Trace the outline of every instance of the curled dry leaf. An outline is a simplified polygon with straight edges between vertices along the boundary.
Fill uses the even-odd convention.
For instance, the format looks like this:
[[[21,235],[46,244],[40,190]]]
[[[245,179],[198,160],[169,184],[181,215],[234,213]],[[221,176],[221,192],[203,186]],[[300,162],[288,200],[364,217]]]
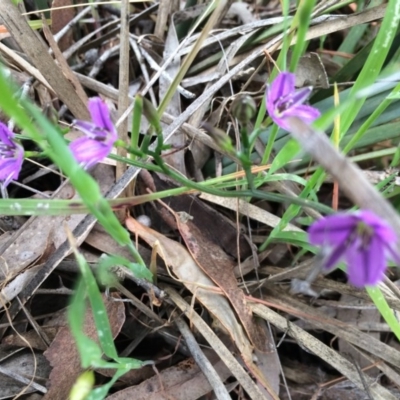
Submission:
[[[13,333],[3,338],[2,342],[4,345],[18,347],[26,347],[44,351],[48,348],[47,347],[43,340],[37,333],[35,330],[31,330],[25,333]],[[41,327],[42,332],[52,341],[55,337],[59,329],[58,327],[52,326]]]
[[[248,336],[255,347],[260,350],[266,352],[268,341],[262,329],[257,320],[253,319],[252,312],[247,306],[243,291],[238,287],[234,272],[235,263],[223,252],[221,248],[208,239],[192,221],[188,220],[185,221],[181,219],[179,213],[174,213],[179,230],[193,258],[197,264],[213,281],[224,293],[234,308]]]
[[[194,223],[207,238],[223,250],[227,254],[236,259],[246,259],[252,255],[252,248],[244,234],[240,232],[238,237],[237,227],[223,214],[207,203],[207,202],[221,204],[222,198],[215,199],[205,198],[206,202],[204,202],[195,195],[182,195],[168,198],[168,206],[173,210],[190,214],[193,218]],[[152,174],[153,181],[148,179],[145,183],[153,192],[171,189],[177,186],[166,180],[162,180],[158,174]],[[165,221],[170,225],[172,229],[176,229],[176,224],[171,224],[164,214],[165,207],[159,203],[155,203],[155,207]],[[154,181],[154,187],[150,186]],[[234,199],[236,205],[237,199]],[[247,209],[244,214],[247,215]],[[232,209],[236,210],[237,206]]]
[[[64,28],[75,16],[75,11],[72,0],[53,0],[52,4],[51,17],[52,24],[51,25],[51,30],[54,35]],[[61,51],[63,51],[70,47],[73,43],[73,39],[72,30],[69,30],[60,40],[58,44]]]
[[[11,350],[5,351],[3,347],[1,351],[0,374],[0,399],[13,398],[19,398],[24,394],[26,395],[32,392],[44,393],[46,389],[43,386],[43,382],[47,379],[50,372],[50,366],[48,362],[42,354],[28,350],[19,351]]]
[[[157,243],[156,249],[159,255],[172,270],[177,277],[194,295],[208,310],[226,330],[230,334],[243,356],[251,359],[252,347],[243,330],[242,326],[238,323],[229,303],[225,297],[213,291],[216,287],[213,283],[198,266],[186,248],[181,244],[139,223],[133,218],[129,217],[126,221],[126,225],[129,230],[136,234],[152,247]]]
[[[247,366],[262,385],[266,388],[273,399],[279,399],[270,383],[263,373],[253,362],[253,348],[241,325],[237,320],[235,315],[227,299],[223,296],[213,291],[216,287],[210,278],[201,270],[188,251],[184,246],[147,227],[140,224],[133,218],[129,217],[126,221],[126,225],[128,229],[136,234],[154,248],[178,278],[208,310],[216,319],[216,320],[230,335],[234,341],[240,352],[243,360]]]

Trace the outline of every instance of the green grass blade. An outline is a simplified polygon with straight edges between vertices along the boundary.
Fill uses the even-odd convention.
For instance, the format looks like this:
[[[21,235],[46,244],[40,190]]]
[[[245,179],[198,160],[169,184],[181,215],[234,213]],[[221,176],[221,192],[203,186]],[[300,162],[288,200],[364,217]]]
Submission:
[[[88,368],[94,365],[97,365],[98,360],[101,360],[103,354],[98,344],[83,333],[82,328],[84,324],[86,309],[86,288],[82,280],[75,289],[75,293],[68,309],[68,320],[71,331],[76,343],[81,359],[82,368]]]
[[[350,151],[357,142],[362,138],[373,123],[388,107],[392,103],[394,99],[391,95],[400,92],[400,84],[398,84],[392,91],[385,100],[381,102],[378,106],[367,119],[349,141],[344,148],[343,152],[346,153]]]
[[[143,112],[143,98],[139,95],[135,96],[132,120],[131,143],[131,147],[135,150],[139,150],[139,142],[140,130],[141,120]]]
[[[161,116],[164,112],[171,99],[176,92],[178,86],[189,69],[196,56],[200,50],[202,44],[215,24],[225,4],[225,0],[213,0],[207,7],[204,13],[204,16],[208,14],[209,10],[212,10],[215,6],[215,8],[202,30],[198,38],[194,44],[189,54],[185,57],[179,70],[176,76],[175,76],[159,106],[158,111],[158,115]],[[196,22],[196,26],[201,22],[200,20]]]
[[[299,61],[301,56],[305,53],[308,43],[305,39],[306,37],[310,22],[313,8],[315,7],[316,0],[301,1],[292,23],[292,27],[297,27],[297,39],[292,52],[289,71],[295,72]]]
[[[99,279],[104,285],[108,286],[112,286],[115,280],[115,276],[111,270],[111,268],[120,265],[124,266],[132,272],[136,278],[149,280],[150,282],[153,278],[152,275],[148,268],[142,266],[136,263],[133,263],[121,256],[115,255],[110,255],[101,258],[99,262],[98,269],[98,273]]]
[[[382,316],[388,325],[399,341],[400,341],[400,324],[395,315],[392,309],[390,308],[379,287],[367,287],[366,289],[371,298]]]
[[[101,348],[105,355],[112,359],[116,359],[118,357],[113,338],[105,306],[94,276],[84,257],[75,249],[74,251],[76,259],[82,275],[83,282],[84,282],[91,307],[94,320]]]
[[[122,376],[126,373],[129,372],[129,368],[124,368],[122,369],[118,369],[113,376],[110,381],[103,385],[92,390],[85,400],[103,400],[107,395],[109,391],[121,376]]]
[[[376,37],[370,53],[356,81],[351,90],[351,94],[356,93],[374,83],[380,73],[398,29],[400,18],[400,2],[397,0],[389,0],[385,15],[382,21],[380,29]],[[354,101],[342,114],[341,133],[341,138],[345,135],[365,101],[365,97]]]

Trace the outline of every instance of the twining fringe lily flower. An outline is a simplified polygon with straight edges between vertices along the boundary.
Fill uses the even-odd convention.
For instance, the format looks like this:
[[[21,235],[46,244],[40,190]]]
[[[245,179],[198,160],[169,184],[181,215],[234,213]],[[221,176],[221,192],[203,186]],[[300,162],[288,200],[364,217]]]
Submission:
[[[13,180],[17,180],[22,166],[24,155],[24,151],[23,147],[18,144],[14,141],[14,133],[8,129],[6,125],[0,122],[0,182],[4,188]]]
[[[98,96],[89,100],[88,108],[92,119],[92,122],[78,120],[74,121],[74,126],[86,135],[77,139],[70,143],[69,147],[78,163],[82,165],[87,170],[108,156],[118,136],[115,128],[111,120],[109,110],[107,106]]]
[[[288,117],[296,117],[300,119],[305,123],[310,124],[319,117],[320,113],[316,108],[302,104],[307,100],[312,90],[312,87],[307,87],[297,90],[295,88],[295,75],[288,72],[281,72],[270,85],[267,85],[266,94],[266,107],[269,115],[276,124],[281,128],[286,130],[290,129],[285,119]]]
[[[347,272],[350,283],[358,287],[377,285],[383,278],[389,259],[400,265],[400,256],[396,247],[398,238],[393,229],[384,221],[372,212],[367,210],[361,210],[350,213],[339,213],[322,218],[311,225],[308,231],[310,244],[320,245],[326,254],[324,261],[324,269],[328,271],[334,268],[338,262],[345,261],[347,265]]]

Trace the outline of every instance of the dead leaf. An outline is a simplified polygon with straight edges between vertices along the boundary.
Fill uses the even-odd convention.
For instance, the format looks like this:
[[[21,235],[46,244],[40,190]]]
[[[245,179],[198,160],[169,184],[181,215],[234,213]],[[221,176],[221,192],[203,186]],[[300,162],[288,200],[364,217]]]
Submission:
[[[282,219],[266,210],[262,209],[262,208],[255,205],[249,203],[241,199],[233,198],[228,198],[214,195],[206,193],[201,193],[200,198],[223,207],[239,213],[242,215],[255,220],[270,227],[274,228],[281,223]],[[292,224],[288,223],[282,231],[290,231],[303,232],[305,231]]]
[[[162,371],[159,376],[155,376],[143,382],[139,385],[127,388],[112,395],[107,397],[107,400],[123,400],[127,399],[144,400],[178,400],[195,400],[205,395],[211,391],[211,387],[206,378],[192,358],[180,362],[178,365],[169,368]],[[222,381],[225,381],[231,374],[229,370],[222,361],[216,361],[214,356],[214,367],[218,373]]]
[[[5,283],[0,292],[0,308],[4,307],[4,305],[16,297],[32,280],[41,268],[41,265],[38,265],[27,269],[21,272],[13,279]]]
[[[30,265],[43,254],[48,244],[49,235],[53,231],[55,226],[60,227],[65,217],[41,216],[43,217],[33,217],[21,228],[22,232],[16,239],[4,252],[0,260],[0,280],[16,276],[21,271]],[[67,199],[71,198],[74,191],[70,185],[64,185],[59,191],[55,197],[59,199]]]
[[[33,374],[35,374],[35,378],[34,383],[37,383],[41,388],[45,389],[42,385],[47,379],[51,369],[49,364],[45,357],[41,354],[37,353],[34,354],[35,359],[33,359],[33,355],[31,351],[27,350],[17,352],[1,361],[0,366],[0,399],[13,398],[22,392],[29,393],[39,390],[34,385],[28,386]],[[21,382],[11,376],[14,374],[28,381],[25,383]],[[7,375],[1,372],[7,371]]]
[[[182,282],[193,294],[198,301],[203,304],[215,319],[232,338],[239,350],[243,360],[251,371],[268,391],[269,395],[274,399],[279,399],[268,380],[254,363],[253,360],[253,348],[243,330],[242,326],[237,320],[226,298],[218,293],[213,292],[214,284],[204,273],[198,266],[184,246],[147,227],[142,225],[129,216],[126,221],[126,225],[128,229],[136,234],[154,248],[163,259],[167,266],[171,267],[173,271]],[[252,334],[256,330],[251,330]]]
[[[243,330],[225,297],[211,290],[216,286],[204,273],[198,266],[184,246],[147,227],[143,226],[134,219],[130,217],[126,219],[126,225],[128,229],[136,234],[156,250],[167,266],[171,267],[173,272],[182,282],[221,324],[224,328],[231,336],[243,355],[248,355],[251,359],[252,348]]]
[[[72,0],[53,0],[52,4],[51,15],[51,31],[54,36],[57,33],[62,29],[74,18],[75,14],[74,8],[69,6],[72,6],[73,4]],[[68,48],[73,44],[73,36],[71,28],[58,42],[58,46],[62,52]],[[66,8],[56,10],[53,8],[58,8],[60,7],[64,7]]]
[[[236,259],[245,259],[252,255],[252,251],[251,246],[246,239],[243,234],[239,233],[237,227],[225,216],[194,195],[183,195],[164,199],[164,202],[175,211],[184,212],[190,214],[193,218],[193,222],[207,238],[220,247],[226,253]],[[155,187],[155,191],[165,190],[174,187],[171,183],[161,180],[155,173],[153,175]],[[156,204],[157,210],[160,207]]]
[[[115,240],[107,233],[101,225],[97,223],[89,234],[85,241],[89,245],[103,253],[112,254],[117,254],[131,260],[132,254],[125,246],[121,246],[117,244]],[[151,253],[148,249],[144,247],[139,245],[138,250],[141,256],[147,265],[151,258]]]
[[[138,369],[133,369],[129,371],[123,375],[119,378],[119,382],[123,382],[127,385],[136,385],[154,376],[155,372],[152,366],[146,365]],[[111,378],[115,375],[115,369],[103,369],[96,371],[103,376]]]
[[[31,330],[25,333],[21,333],[17,334],[15,333],[8,336],[4,337],[2,343],[6,345],[18,347],[27,347],[29,346],[35,349],[45,351],[47,348],[43,341],[38,335],[35,330]],[[41,328],[46,335],[50,340],[54,339],[60,327],[48,326]]]
[[[344,305],[349,302],[355,306],[347,308],[341,307],[337,310],[336,319],[343,322],[348,323],[357,327],[358,324],[367,323],[373,324],[381,322],[381,315],[375,307],[367,309],[361,307],[357,308],[356,304],[358,301],[361,305],[363,302],[353,296],[343,294],[340,299],[340,304]],[[349,361],[354,362],[362,369],[371,365],[371,361],[366,358],[350,344],[345,340],[339,338],[338,342],[340,354],[349,359]],[[380,373],[376,367],[365,372],[371,376],[375,376]],[[371,332],[368,334],[378,340],[380,339],[380,332]]]
[[[57,400],[67,399],[71,388],[82,371],[80,357],[73,337],[68,327],[62,327],[57,334],[54,340],[48,350],[44,354],[53,368],[48,383],[48,391],[43,400],[48,400],[59,399]],[[118,335],[125,321],[125,308],[123,303],[104,296],[103,297],[112,332],[114,338]],[[98,342],[96,330],[91,309],[87,310],[83,331],[90,338]]]
[[[326,89],[330,87],[329,84],[329,80],[324,66],[321,61],[320,56],[316,53],[307,53],[299,59],[298,65],[296,69],[296,87],[313,86],[321,87]]]
[[[247,306],[243,291],[238,288],[237,282],[234,273],[234,269],[236,265],[222,250],[208,239],[196,226],[191,220],[183,222],[176,213],[175,216],[180,233],[197,265],[202,269],[225,294],[233,306],[249,337],[254,346],[261,351],[267,351],[268,342],[266,336],[257,322],[253,317],[251,311]]]
[[[38,34],[32,30],[27,21],[25,16],[21,15],[20,10],[9,0],[2,0],[0,3],[0,13],[8,30],[26,55],[43,75],[57,94],[59,99],[65,103],[76,119],[89,120],[90,116],[85,103],[82,103],[73,86],[64,76],[48,52],[48,48]]]
[[[280,360],[277,349],[274,343],[274,338],[271,333],[264,321],[264,323],[260,326],[264,330],[264,334],[266,339],[266,345],[268,348],[267,352],[261,352],[256,349],[254,351],[256,362],[258,369],[262,374],[263,376],[267,377],[270,386],[277,395],[279,395],[280,389],[280,383],[281,367]],[[264,393],[265,397],[270,399],[271,397],[269,393],[259,384],[260,388]]]
[[[43,32],[48,42],[59,65],[61,72],[72,84],[75,90],[77,95],[81,100],[83,105],[88,103],[88,98],[80,82],[73,72],[61,51],[52,34],[48,26],[44,17],[42,17],[43,27],[42,26]]]

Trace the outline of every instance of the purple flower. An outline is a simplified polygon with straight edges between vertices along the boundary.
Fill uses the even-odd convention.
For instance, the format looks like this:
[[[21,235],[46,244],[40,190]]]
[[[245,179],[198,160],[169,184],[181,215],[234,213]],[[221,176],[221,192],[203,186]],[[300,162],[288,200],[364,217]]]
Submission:
[[[288,130],[289,126],[286,122],[286,117],[296,117],[308,124],[310,124],[319,117],[320,113],[316,108],[302,104],[307,100],[312,90],[312,87],[307,87],[297,90],[295,88],[295,75],[288,72],[281,72],[270,85],[267,85],[266,94],[266,107],[269,115],[278,126],[283,129]]]
[[[14,141],[14,133],[8,129],[6,125],[0,122],[0,182],[4,188],[13,180],[17,180],[22,166],[24,155],[24,151],[23,147],[18,144]]]
[[[354,286],[361,287],[368,285],[375,285],[383,279],[388,259],[394,261],[400,265],[400,257],[396,248],[398,238],[393,229],[383,220],[372,212],[367,210],[362,210],[350,213],[337,213],[318,220],[308,230],[310,244],[323,246],[323,251],[327,250],[324,265],[324,270],[331,270],[338,262],[346,261],[349,280]]]
[[[74,126],[86,135],[77,139],[70,143],[69,147],[78,163],[82,165],[86,169],[88,169],[108,156],[111,151],[114,144],[118,137],[116,130],[111,120],[109,110],[107,106],[98,96],[89,100],[88,108],[92,118],[92,122],[78,120],[74,121]]]

